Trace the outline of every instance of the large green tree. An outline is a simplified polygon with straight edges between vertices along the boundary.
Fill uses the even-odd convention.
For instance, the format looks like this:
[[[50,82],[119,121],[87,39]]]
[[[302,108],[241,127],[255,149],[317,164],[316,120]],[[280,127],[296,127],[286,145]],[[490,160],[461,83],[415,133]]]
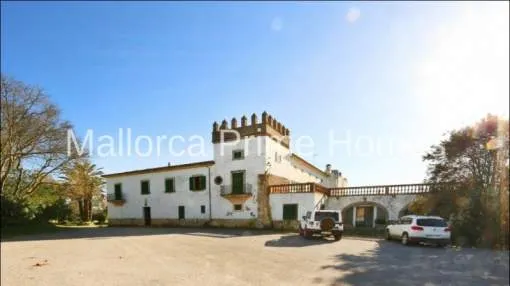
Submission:
[[[67,164],[76,158],[76,154],[68,154],[67,143],[67,132],[72,127],[70,123],[61,118],[61,113],[58,107],[52,103],[47,95],[41,88],[27,84],[1,74],[1,87],[0,104],[1,108],[0,149],[0,179],[1,195],[17,201],[24,200],[33,193],[53,175],[57,173]]]
[[[428,182],[437,183],[454,182],[457,187],[449,190],[441,190],[420,198],[411,205],[411,210],[418,213],[433,213],[452,218],[458,235],[464,237],[472,244],[503,244],[508,245],[507,227],[508,223],[508,170],[509,148],[509,124],[508,120],[489,115],[472,126],[449,132],[446,138],[433,147],[424,155],[423,160],[428,163]]]

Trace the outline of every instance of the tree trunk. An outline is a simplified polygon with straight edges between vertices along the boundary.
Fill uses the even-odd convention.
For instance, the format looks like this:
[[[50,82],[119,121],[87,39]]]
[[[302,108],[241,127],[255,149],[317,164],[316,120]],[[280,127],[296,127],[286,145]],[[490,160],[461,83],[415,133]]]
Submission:
[[[84,214],[83,218],[84,222],[89,222],[91,219],[91,204],[90,199],[86,198],[85,200],[84,198]]]
[[[92,221],[92,200],[90,197],[88,200],[88,221]]]
[[[84,221],[84,204],[83,199],[79,199],[78,202],[79,212],[79,216],[82,221]]]

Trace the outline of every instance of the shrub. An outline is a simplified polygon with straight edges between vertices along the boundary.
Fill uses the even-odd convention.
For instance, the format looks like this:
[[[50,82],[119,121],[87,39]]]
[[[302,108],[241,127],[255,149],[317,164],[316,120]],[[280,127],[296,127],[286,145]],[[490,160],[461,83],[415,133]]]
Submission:
[[[106,223],[105,222],[107,217],[107,213],[105,209],[104,211],[96,213],[95,212],[92,216],[92,220],[95,221],[96,221],[100,224]]]
[[[27,205],[25,201],[18,201],[4,196],[0,196],[1,204],[1,218],[2,226],[17,225],[27,223],[31,220],[32,217],[30,213],[30,210]]]
[[[386,219],[384,218],[378,218],[375,220],[375,224],[380,225],[386,225],[387,223]]]

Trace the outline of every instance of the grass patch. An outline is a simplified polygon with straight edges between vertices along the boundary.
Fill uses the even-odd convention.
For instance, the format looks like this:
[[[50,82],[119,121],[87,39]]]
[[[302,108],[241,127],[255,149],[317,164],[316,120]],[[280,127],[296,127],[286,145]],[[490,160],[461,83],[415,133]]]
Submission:
[[[2,226],[1,231],[1,238],[10,238],[15,236],[26,235],[38,234],[45,233],[53,233],[57,232],[62,229],[54,224],[48,223],[32,223],[28,224],[22,224],[18,225]]]

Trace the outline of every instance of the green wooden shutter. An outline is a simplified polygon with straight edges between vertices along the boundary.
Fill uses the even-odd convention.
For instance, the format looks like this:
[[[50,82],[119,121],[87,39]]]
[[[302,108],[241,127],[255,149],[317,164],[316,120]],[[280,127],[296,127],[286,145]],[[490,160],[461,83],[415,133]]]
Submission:
[[[234,172],[236,173],[232,173],[232,193],[235,194],[242,194],[244,191],[244,173],[240,172]]]
[[[206,189],[206,178],[205,176],[201,176],[200,179],[200,190],[202,190]]]
[[[121,184],[115,184],[114,194],[115,198],[115,200],[121,200],[122,198],[122,193]]]
[[[166,179],[165,182],[165,192],[174,192],[174,180],[172,179]]]
[[[194,190],[194,181],[193,179],[195,178],[191,177],[189,179],[189,188],[190,190]]]
[[[149,194],[150,192],[149,182],[147,181],[141,181],[141,193],[144,194]]]
[[[298,206],[297,204],[284,204],[283,207],[283,220],[297,220]]]

